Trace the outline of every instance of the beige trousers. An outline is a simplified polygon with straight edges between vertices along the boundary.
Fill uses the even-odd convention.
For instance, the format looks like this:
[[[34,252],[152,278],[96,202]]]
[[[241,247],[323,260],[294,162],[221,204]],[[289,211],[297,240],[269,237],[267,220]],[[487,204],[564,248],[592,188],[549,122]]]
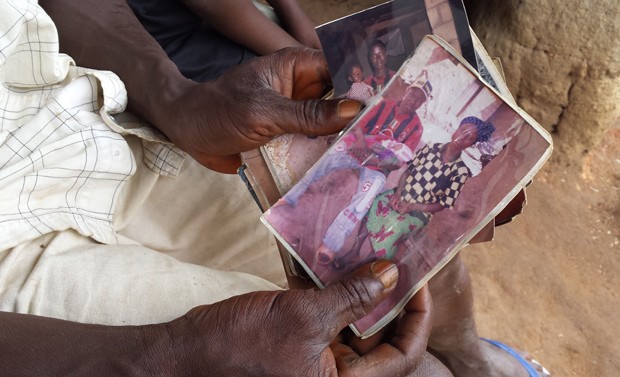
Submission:
[[[119,239],[119,245],[100,244],[71,230],[44,235],[26,244],[0,252],[0,310],[41,315],[82,322],[120,325],[156,323],[170,320],[182,315],[197,305],[213,303],[235,295],[257,290],[272,290],[284,286],[286,281],[274,239],[259,220],[260,212],[238,176],[214,173],[204,168],[188,157],[177,178],[159,176],[142,164],[142,149],[138,138],[127,137],[139,169],[124,188],[115,213],[114,223]]]

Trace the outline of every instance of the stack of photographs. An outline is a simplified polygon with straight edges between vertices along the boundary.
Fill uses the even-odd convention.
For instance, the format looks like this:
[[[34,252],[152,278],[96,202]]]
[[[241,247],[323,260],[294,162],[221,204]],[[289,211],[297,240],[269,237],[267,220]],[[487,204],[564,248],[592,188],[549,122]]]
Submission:
[[[519,194],[550,155],[552,148],[550,135],[509,98],[484,81],[468,59],[450,43],[436,36],[429,35],[416,42],[416,52],[399,66],[367,102],[367,106],[346,131],[341,134],[306,174],[266,211],[261,219],[311,278],[321,288],[340,279],[364,263],[379,259],[390,259],[396,263],[400,271],[397,289],[373,313],[351,325],[354,332],[361,337],[371,336],[396,316],[412,296],[515,197]],[[387,28],[384,35],[392,35]]]

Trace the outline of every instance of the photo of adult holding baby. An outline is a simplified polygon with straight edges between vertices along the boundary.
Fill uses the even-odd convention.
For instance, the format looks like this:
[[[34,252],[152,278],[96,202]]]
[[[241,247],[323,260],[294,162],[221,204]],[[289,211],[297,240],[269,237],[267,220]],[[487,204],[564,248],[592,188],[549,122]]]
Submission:
[[[340,98],[344,97],[356,99],[368,105],[379,92],[386,87],[402,64],[408,59],[426,35],[433,34],[442,38],[464,56],[470,65],[477,67],[473,45],[463,4],[446,0],[441,0],[428,4],[423,0],[393,0],[351,15],[345,18],[320,25],[316,29],[333,80],[334,96]]]

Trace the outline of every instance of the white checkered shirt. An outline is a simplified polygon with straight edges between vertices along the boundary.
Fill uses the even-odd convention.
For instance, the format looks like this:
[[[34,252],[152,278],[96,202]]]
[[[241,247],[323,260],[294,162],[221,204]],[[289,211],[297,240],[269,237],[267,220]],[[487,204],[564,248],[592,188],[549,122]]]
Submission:
[[[52,21],[34,0],[0,0],[0,124],[0,251],[53,231],[72,229],[103,243],[116,243],[116,238],[112,225],[115,205],[123,185],[135,171],[136,164],[129,146],[121,134],[133,134],[142,137],[147,165],[161,174],[176,175],[185,155],[166,141],[159,132],[139,122],[129,122],[126,127],[120,127],[110,114],[122,113],[128,100],[125,87],[118,77],[112,73],[75,67],[72,58],[58,52],[58,38]]]
[[[435,144],[431,145],[427,145],[418,151],[411,162],[410,161],[404,174],[408,174],[405,181],[405,185],[401,194],[401,199],[410,203],[422,203],[426,204],[439,203],[445,208],[449,208],[453,206],[459,194],[464,183],[471,175],[470,171],[460,157],[456,161],[445,163],[441,161],[441,154],[442,144]]]

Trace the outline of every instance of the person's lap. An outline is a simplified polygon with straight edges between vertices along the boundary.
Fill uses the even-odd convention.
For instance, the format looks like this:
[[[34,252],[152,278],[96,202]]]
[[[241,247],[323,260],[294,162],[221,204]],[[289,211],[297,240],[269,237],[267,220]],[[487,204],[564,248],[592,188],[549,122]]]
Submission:
[[[252,291],[278,289],[275,285],[252,275],[234,272],[226,272],[186,263],[139,245],[102,245],[71,230],[52,233],[15,248],[1,252],[2,290],[0,297],[0,310],[39,315],[81,322],[117,325],[133,325],[163,322],[179,317],[195,306],[219,301],[232,296]]]
[[[177,177],[161,176],[146,168],[138,169],[121,195],[114,225],[116,231],[121,236],[157,251],[165,253],[182,261],[224,270],[231,270],[249,273],[274,282],[283,286],[285,281],[282,265],[276,248],[275,239],[264,225],[259,220],[261,213],[239,176],[216,173],[200,165],[188,156]],[[137,138],[128,136],[128,141],[138,164],[142,159],[142,149]]]
[[[28,313],[91,323],[122,324],[143,324],[170,320],[183,314],[196,305],[207,304],[250,291],[277,289],[285,284],[283,269],[273,238],[258,219],[260,212],[238,177],[212,173],[188,158],[177,177],[161,177],[142,164],[141,145],[139,139],[128,137],[129,142],[140,167],[124,188],[118,203],[114,225],[119,238],[119,245],[104,245],[70,230],[45,235],[23,245],[0,252],[0,310]]]
[[[0,310],[37,314],[88,322],[126,324],[148,323],[174,318],[196,305],[209,303],[252,290],[277,288],[286,285],[283,269],[273,238],[258,219],[260,212],[239,177],[212,173],[188,158],[177,178],[160,176],[144,166],[140,141],[134,137],[126,137],[132,148],[136,162],[141,166],[125,186],[116,207],[114,225],[119,241],[119,245],[104,245],[70,230],[51,233],[0,253]],[[211,69],[211,64],[227,68],[253,56],[220,37],[211,47],[222,52],[222,60],[205,49],[186,49],[205,54],[203,76],[194,78],[203,82],[220,73]],[[209,30],[203,29],[195,36],[194,45],[209,43]]]

